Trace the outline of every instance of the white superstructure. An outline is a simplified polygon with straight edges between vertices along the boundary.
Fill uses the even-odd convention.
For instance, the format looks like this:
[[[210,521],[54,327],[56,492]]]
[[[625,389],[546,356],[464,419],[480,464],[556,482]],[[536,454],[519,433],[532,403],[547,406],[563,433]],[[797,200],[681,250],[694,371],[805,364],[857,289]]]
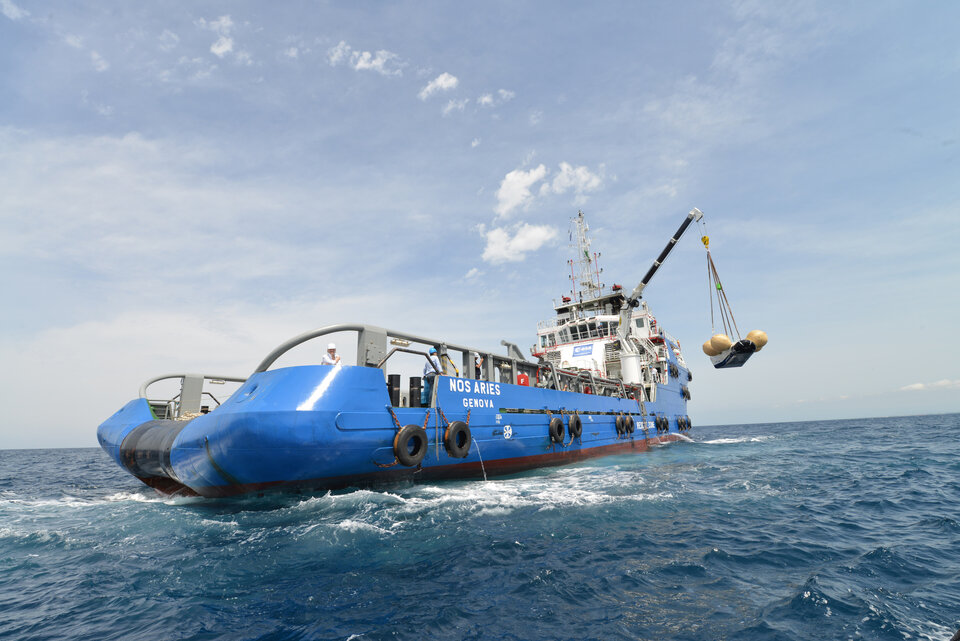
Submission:
[[[678,342],[663,331],[645,301],[638,300],[636,306],[631,306],[620,285],[615,284],[608,288],[600,281],[599,254],[591,253],[587,224],[582,213],[572,220],[571,245],[577,257],[570,261],[572,290],[555,305],[556,317],[538,324],[537,343],[530,349],[533,356],[548,362],[558,369],[576,371],[588,371],[601,378],[621,379],[628,384],[644,385],[649,400],[655,400],[657,383],[666,384],[671,373],[667,350],[672,350],[678,363],[685,366]],[[629,322],[629,328],[619,331],[624,318]],[[622,344],[624,339],[631,343],[625,350]]]

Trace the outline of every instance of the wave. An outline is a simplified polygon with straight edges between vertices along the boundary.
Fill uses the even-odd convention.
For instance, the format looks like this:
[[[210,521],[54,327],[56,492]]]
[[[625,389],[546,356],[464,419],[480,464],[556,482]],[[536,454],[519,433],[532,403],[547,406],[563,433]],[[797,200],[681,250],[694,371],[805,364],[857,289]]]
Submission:
[[[16,529],[12,527],[0,527],[0,540],[11,540],[19,543],[40,544],[45,544],[52,543],[57,544],[62,543],[67,544],[78,542],[76,538],[70,536],[69,532],[61,530],[52,530],[43,528],[34,530],[26,530]]]

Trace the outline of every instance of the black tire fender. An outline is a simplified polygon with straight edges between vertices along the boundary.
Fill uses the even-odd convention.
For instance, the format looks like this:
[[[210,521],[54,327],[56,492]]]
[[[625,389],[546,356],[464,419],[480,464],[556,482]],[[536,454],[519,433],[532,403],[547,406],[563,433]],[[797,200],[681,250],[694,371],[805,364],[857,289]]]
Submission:
[[[625,417],[625,429],[626,433],[631,434],[635,432],[636,426],[634,419],[630,414]]]
[[[409,424],[398,431],[394,439],[393,449],[396,458],[402,465],[410,467],[419,465],[425,456],[427,451],[428,437],[425,429],[419,425]]]
[[[568,422],[568,429],[571,436],[577,438],[581,436],[582,432],[582,421],[578,414],[574,414],[569,417]]]
[[[624,418],[622,415],[618,415],[615,420],[615,427],[617,435],[622,435],[625,431]]]
[[[662,433],[669,428],[669,424],[667,419],[663,416],[658,416],[656,422],[658,433]]]
[[[564,427],[562,419],[558,417],[554,417],[550,420],[549,427],[549,436],[551,441],[555,443],[562,444],[564,439]]]
[[[445,429],[444,440],[444,445],[448,455],[454,458],[465,458],[469,453],[472,442],[472,435],[469,427],[464,421],[454,421]]]

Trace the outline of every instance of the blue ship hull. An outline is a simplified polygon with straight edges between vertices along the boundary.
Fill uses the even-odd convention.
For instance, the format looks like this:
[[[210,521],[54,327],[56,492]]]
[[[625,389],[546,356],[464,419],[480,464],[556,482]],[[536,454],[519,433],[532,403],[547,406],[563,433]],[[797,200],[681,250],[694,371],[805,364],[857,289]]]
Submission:
[[[392,407],[382,370],[373,366],[294,366],[255,373],[228,400],[211,412],[186,421],[156,419],[146,398],[136,398],[98,427],[98,440],[105,451],[119,464],[147,484],[163,492],[221,497],[268,490],[332,488],[407,480],[471,478],[513,473],[542,466],[562,465],[592,457],[645,450],[654,444],[678,440],[680,432],[689,428],[683,386],[690,378],[685,370],[657,388],[656,402],[645,402],[646,425],[641,424],[641,403],[632,399],[454,377],[438,376],[434,407]],[[427,438],[425,457],[410,468],[398,462],[394,442],[401,427],[409,424],[424,427]],[[472,438],[464,458],[454,458],[444,446],[445,427],[458,420],[467,424]],[[558,416],[563,422],[563,443],[550,440],[550,421]],[[618,416],[623,423],[628,415],[637,423],[634,432],[617,431]],[[574,414],[582,421],[582,434],[571,437],[570,420]]]

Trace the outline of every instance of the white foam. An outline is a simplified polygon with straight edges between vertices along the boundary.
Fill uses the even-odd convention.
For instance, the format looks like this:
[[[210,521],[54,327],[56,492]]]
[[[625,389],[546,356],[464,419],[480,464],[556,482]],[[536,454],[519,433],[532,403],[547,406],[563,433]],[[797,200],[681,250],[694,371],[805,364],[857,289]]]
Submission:
[[[587,467],[561,471],[546,477],[539,477],[414,487],[410,496],[365,491],[362,497],[363,509],[355,510],[350,519],[343,522],[352,527],[358,522],[372,525],[382,531],[386,528],[396,531],[404,528],[408,523],[426,519],[441,521],[481,516],[496,517],[504,516],[523,509],[534,509],[541,512],[562,509],[671,499],[673,495],[668,492],[639,491],[632,493],[623,493],[623,488],[637,485],[642,480],[635,471],[623,471],[607,468],[601,472]],[[317,497],[311,501],[330,500],[337,497]]]
[[[231,529],[235,529],[239,527],[239,523],[236,521],[221,521],[210,519],[201,519],[200,523],[205,526],[219,526]]]
[[[698,443],[715,445],[732,444],[750,442],[763,442],[771,439],[774,436],[766,435],[768,436],[746,437],[736,437],[722,438],[704,441],[698,441]]]
[[[152,503],[160,503],[165,502],[165,498],[154,493],[152,494],[146,494],[138,492],[119,492],[106,497],[104,501],[111,502],[119,502],[130,501]]]
[[[926,641],[940,641],[951,638],[955,632],[952,628],[933,622],[925,622],[917,626],[916,633],[919,639]],[[906,634],[901,631],[905,638],[911,638]]]
[[[412,485],[380,491],[364,489],[343,493],[331,493],[308,497],[280,509],[305,513],[297,518],[300,523],[289,531],[296,537],[308,535],[316,526],[356,532],[365,531],[390,534],[427,522],[432,523],[454,522],[475,517],[501,518],[519,510],[551,511],[566,508],[585,508],[645,501],[670,500],[674,495],[647,484],[638,470],[618,466],[585,464],[550,471],[546,474],[517,478],[445,483],[432,485]]]
[[[393,534],[395,533],[385,529],[371,524],[353,520],[351,519],[347,519],[340,522],[337,526],[340,529],[346,530],[353,533],[365,531],[370,532],[374,532],[382,534]]]
[[[130,501],[155,503],[166,502],[164,498],[154,495],[147,495],[130,492],[121,492],[101,498],[93,499],[84,499],[73,497],[65,497],[53,499],[0,499],[0,505],[13,505],[34,508],[86,508],[100,506],[118,502]]]

